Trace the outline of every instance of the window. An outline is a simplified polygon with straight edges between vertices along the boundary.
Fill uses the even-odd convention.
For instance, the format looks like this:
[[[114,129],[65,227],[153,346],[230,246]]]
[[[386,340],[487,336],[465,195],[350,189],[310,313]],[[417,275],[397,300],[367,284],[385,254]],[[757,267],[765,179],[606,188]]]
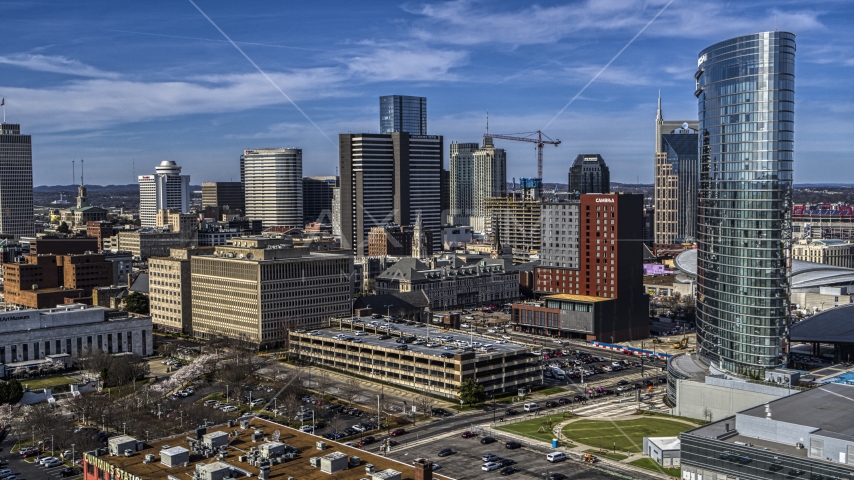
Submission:
[[[823,448],[823,440],[812,438],[810,441],[810,447],[809,456],[815,458],[824,459]]]

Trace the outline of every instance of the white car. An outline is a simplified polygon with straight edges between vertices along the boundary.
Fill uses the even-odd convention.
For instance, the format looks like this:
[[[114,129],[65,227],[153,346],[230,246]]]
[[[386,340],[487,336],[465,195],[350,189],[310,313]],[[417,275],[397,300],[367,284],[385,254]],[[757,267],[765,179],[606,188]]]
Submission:
[[[309,335],[314,336],[319,336],[320,334],[320,332],[316,330],[312,330],[314,331],[309,332]]]
[[[508,335],[502,335],[501,337],[506,340],[510,340],[512,337]]]
[[[360,331],[355,334],[357,336],[366,336],[368,332]]]
[[[465,329],[470,328],[469,324],[464,323],[460,325],[460,329],[461,328]]]
[[[453,346],[449,345],[442,348],[445,350],[453,350],[456,348]]]
[[[424,345],[426,342],[422,340],[417,340],[411,343],[414,345]]]
[[[562,340],[556,339],[552,341],[552,343],[559,344],[563,344]]]
[[[489,329],[488,328],[487,333],[497,333],[497,330],[493,329]]]
[[[497,341],[498,344],[504,344],[508,343],[508,341],[504,339]]]
[[[221,408],[222,411],[227,413],[237,411],[238,409],[237,407],[228,405],[230,406],[228,406]]]
[[[482,470],[485,471],[490,471],[495,470],[501,467],[502,466],[498,463],[494,462],[487,462],[489,463],[484,463],[482,466]]]
[[[430,342],[425,344],[425,346],[429,348],[434,348],[438,346],[438,344],[433,342]]]
[[[59,460],[57,458],[53,457],[47,457],[39,461],[39,463],[42,465],[47,466],[48,463],[59,462]]]

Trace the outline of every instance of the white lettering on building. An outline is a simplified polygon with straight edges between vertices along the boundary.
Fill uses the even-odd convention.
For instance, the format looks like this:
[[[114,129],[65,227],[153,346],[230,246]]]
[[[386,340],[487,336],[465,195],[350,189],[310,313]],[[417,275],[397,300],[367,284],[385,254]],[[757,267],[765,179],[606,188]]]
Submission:
[[[615,202],[614,198],[596,198],[596,203],[615,203]]]

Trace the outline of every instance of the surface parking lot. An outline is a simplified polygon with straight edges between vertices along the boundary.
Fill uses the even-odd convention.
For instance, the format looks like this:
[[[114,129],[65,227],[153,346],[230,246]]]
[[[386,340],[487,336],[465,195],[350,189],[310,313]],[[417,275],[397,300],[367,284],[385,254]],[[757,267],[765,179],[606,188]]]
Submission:
[[[495,436],[497,442],[486,445],[480,444],[481,436],[467,439],[461,438],[462,430],[432,438],[411,442],[408,446],[404,443],[392,449],[390,457],[406,463],[411,463],[414,459],[424,457],[441,466],[435,472],[459,480],[511,478],[520,479],[544,479],[549,472],[559,472],[571,479],[614,479],[609,475],[589,468],[577,462],[569,460],[553,464],[546,461],[546,451],[537,451],[525,447],[511,450],[505,448],[506,437]],[[481,456],[487,453],[514,460],[517,472],[506,477],[500,475],[500,469],[487,472],[481,470],[482,461]],[[445,448],[452,448],[455,453],[445,457],[438,457],[438,452]]]

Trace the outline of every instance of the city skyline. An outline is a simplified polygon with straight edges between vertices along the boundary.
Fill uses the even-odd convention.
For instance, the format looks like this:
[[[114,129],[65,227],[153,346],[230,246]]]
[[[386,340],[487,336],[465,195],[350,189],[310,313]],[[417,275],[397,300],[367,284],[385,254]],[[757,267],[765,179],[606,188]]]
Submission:
[[[652,182],[648,141],[659,88],[671,118],[696,118],[693,78],[697,52],[707,45],[731,36],[776,28],[798,34],[800,66],[799,85],[799,169],[794,180],[799,183],[831,181],[827,172],[845,167],[854,141],[844,134],[852,108],[841,80],[854,64],[854,45],[837,34],[854,14],[850,5],[836,2],[808,8],[798,3],[752,2],[749,6],[682,2],[640,2],[545,3],[533,7],[510,2],[493,5],[471,2],[390,5],[368,4],[357,11],[301,5],[282,8],[268,3],[237,12],[234,5],[197,1],[197,5],[294,101],[317,128],[280,94],[190,3],[147,6],[58,6],[47,12],[29,3],[0,6],[16,43],[0,50],[0,95],[6,99],[7,121],[22,124],[34,138],[34,184],[68,184],[70,159],[86,158],[92,184],[130,184],[143,166],[174,159],[201,182],[238,179],[237,154],[246,149],[289,146],[304,149],[307,175],[332,175],[337,161],[337,133],[378,131],[376,107],[379,96],[398,93],[430,98],[430,133],[446,137],[445,164],[449,142],[476,142],[484,133],[488,109],[491,132],[508,133],[541,129],[564,144],[545,153],[545,181],[559,181],[577,153],[596,150],[608,159],[614,182]],[[527,145],[499,142],[508,152],[508,178],[533,177],[536,169],[533,149]],[[623,53],[555,120],[556,114],[625,46]],[[293,26],[285,31],[267,27],[284,19]],[[620,132],[621,142],[610,142],[615,130]]]

